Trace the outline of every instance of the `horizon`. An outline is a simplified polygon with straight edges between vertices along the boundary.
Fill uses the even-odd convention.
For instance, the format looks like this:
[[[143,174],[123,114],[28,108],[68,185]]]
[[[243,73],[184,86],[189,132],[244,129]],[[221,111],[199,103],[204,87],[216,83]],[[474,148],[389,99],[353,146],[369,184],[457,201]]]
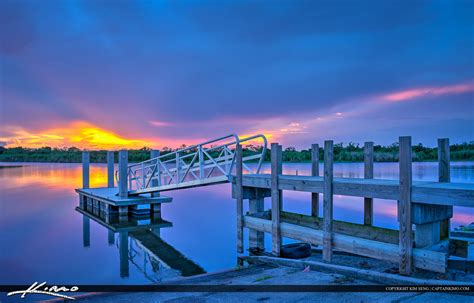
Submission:
[[[100,2],[25,1],[20,6],[13,1],[1,1],[0,18],[4,24],[0,30],[0,147],[76,146],[81,149],[117,149],[147,146],[151,148],[178,147],[182,144],[191,145],[228,133],[267,135],[269,141],[301,149],[309,148],[311,143],[332,140],[336,142],[357,142],[372,141],[376,144],[387,145],[397,141],[399,136],[408,135],[425,146],[435,146],[437,138],[447,137],[453,145],[474,140],[474,73],[472,1],[441,2],[316,2],[241,3],[204,1],[198,4],[137,1],[116,2],[113,6]]]

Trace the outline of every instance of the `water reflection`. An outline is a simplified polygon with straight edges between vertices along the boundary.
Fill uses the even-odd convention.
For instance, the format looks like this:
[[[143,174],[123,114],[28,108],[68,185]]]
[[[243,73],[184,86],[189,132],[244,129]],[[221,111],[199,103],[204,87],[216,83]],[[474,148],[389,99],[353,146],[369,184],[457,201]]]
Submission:
[[[155,279],[160,277],[151,270],[153,255],[144,260],[145,250],[136,243],[141,237],[128,233],[128,252],[121,255],[135,255],[134,262],[140,265],[140,269],[128,259],[128,278],[120,278],[120,236],[97,221],[74,210],[79,201],[74,189],[81,186],[81,164],[21,163],[23,167],[0,169],[0,284],[27,284],[33,281],[46,281],[57,284],[144,284],[150,281],[143,273],[143,265],[146,261],[147,274]],[[176,191],[165,193],[173,198],[173,202],[162,206],[163,217],[174,224],[172,228],[160,228],[159,235],[152,238],[164,241],[209,272],[235,267],[236,249],[235,201],[231,197],[230,184],[221,185]],[[334,219],[358,223],[363,223],[363,198],[336,196],[334,200]],[[398,228],[395,201],[375,199],[374,204],[374,225],[389,228]],[[310,193],[284,191],[283,210],[310,215]],[[474,162],[451,162],[451,177],[453,182],[474,182]],[[436,181],[437,177],[437,163],[413,163],[414,180]],[[334,168],[337,177],[363,177],[363,163],[335,163]],[[398,179],[398,163],[375,163],[375,178]],[[92,164],[91,169],[91,187],[106,186],[106,164]],[[452,227],[474,221],[474,208],[455,207]],[[310,175],[310,163],[284,163],[285,174]],[[266,235],[266,247],[271,248],[270,236]],[[265,199],[265,209],[270,209],[270,199]],[[269,173],[269,165],[265,163],[264,170]],[[94,215],[103,221],[99,212]],[[245,211],[249,203],[244,203]],[[142,224],[150,225],[152,221]],[[161,255],[160,260],[166,260]]]
[[[121,278],[127,278],[131,275],[129,266],[132,265],[149,281],[154,283],[165,280],[174,279],[181,276],[190,276],[205,273],[204,269],[186,257],[180,252],[161,238],[160,233],[161,229],[172,227],[172,223],[164,220],[157,216],[121,217],[117,215],[108,215],[103,212],[98,215],[94,210],[88,211],[76,206],[76,211],[83,215],[83,245],[86,249],[90,247],[90,221],[92,220],[101,225],[107,230],[108,236],[107,241],[108,245],[116,246],[119,252],[119,265]]]

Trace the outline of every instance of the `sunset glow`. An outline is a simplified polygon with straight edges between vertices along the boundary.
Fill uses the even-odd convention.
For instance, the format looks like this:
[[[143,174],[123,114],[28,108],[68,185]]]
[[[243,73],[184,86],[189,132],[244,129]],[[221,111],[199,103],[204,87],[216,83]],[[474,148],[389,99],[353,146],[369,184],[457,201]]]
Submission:
[[[136,139],[126,138],[115,133],[101,128],[86,122],[74,122],[64,127],[49,129],[37,132],[28,131],[20,128],[10,128],[11,135],[0,138],[0,141],[4,141],[7,147],[23,146],[24,147],[35,148],[47,146],[52,147],[75,147],[87,149],[109,149],[132,148],[140,148],[146,146],[150,147],[156,145],[156,142],[144,139]]]
[[[430,87],[410,89],[389,94],[382,97],[384,100],[396,102],[405,101],[417,98],[435,96],[445,95],[452,94],[458,94],[470,92],[474,91],[474,86],[473,82],[468,84],[462,84],[447,86],[434,87]]]

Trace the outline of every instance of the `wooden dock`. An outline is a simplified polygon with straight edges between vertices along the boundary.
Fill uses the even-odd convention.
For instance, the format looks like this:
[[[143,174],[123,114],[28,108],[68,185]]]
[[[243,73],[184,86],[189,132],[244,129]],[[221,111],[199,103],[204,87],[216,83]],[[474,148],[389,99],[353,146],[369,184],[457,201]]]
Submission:
[[[282,175],[282,147],[276,143],[271,144],[271,174],[244,174],[239,163],[242,156],[241,148],[236,149],[236,175],[231,178],[233,196],[237,202],[237,252],[243,252],[243,228],[249,228],[249,250],[264,249],[263,233],[269,233],[272,237],[272,254],[279,257],[282,237],[298,240],[322,247],[324,261],[331,262],[333,249],[391,262],[398,263],[400,274],[410,275],[414,268],[438,272],[445,272],[450,258],[449,245],[449,221],[453,213],[452,206],[474,207],[474,183],[451,183],[449,173],[449,139],[439,139],[438,144],[439,172],[439,182],[424,182],[412,181],[411,137],[400,137],[400,180],[373,179],[373,142],[366,142],[364,146],[365,178],[333,178],[333,141],[326,141],[324,145],[324,172],[320,177],[318,167],[319,144],[312,144],[313,156],[311,176]],[[333,195],[361,197],[361,202],[364,206],[364,224],[357,224],[333,220]],[[398,220],[401,227],[397,230],[388,229],[373,226],[373,199],[385,199],[398,201]],[[312,197],[308,204],[311,216],[282,211],[284,191],[299,191],[312,193]],[[318,216],[319,193],[323,196],[323,218]],[[271,209],[263,211],[263,198],[271,198]],[[249,199],[249,213],[243,214],[243,199]],[[474,262],[465,258],[466,262]]]
[[[271,174],[260,174],[260,168],[267,149],[267,139],[262,135],[241,139],[235,135],[230,135],[160,156],[159,151],[151,151],[150,160],[128,165],[128,153],[124,150],[119,152],[119,168],[114,176],[113,154],[108,153],[108,187],[89,189],[89,152],[83,152],[83,188],[76,190],[80,197],[80,209],[100,210],[108,214],[118,212],[120,216],[151,214],[161,218],[161,204],[171,202],[171,198],[162,196],[160,192],[232,182],[232,197],[236,199],[237,252],[244,253],[243,228],[249,229],[248,249],[264,250],[264,232],[272,235],[271,253],[279,258],[282,237],[294,239],[322,247],[323,261],[330,263],[332,259],[333,249],[399,264],[399,273],[409,276],[415,268],[444,273],[452,256],[448,247],[459,246],[470,248],[474,245],[471,241],[457,239],[450,242],[450,219],[453,215],[453,206],[474,207],[474,183],[450,183],[450,152],[448,139],[438,139],[439,182],[412,181],[412,152],[411,137],[399,137],[399,180],[374,179],[374,142],[364,143],[364,178],[335,178],[333,166],[334,158],[333,141],[324,141],[324,171],[319,173],[319,144],[312,144],[311,176],[282,174],[282,146],[276,143],[271,144]],[[333,195],[360,197],[364,212],[363,223],[357,224],[333,220]],[[373,209],[374,199],[385,199],[398,201],[397,215],[400,227],[396,230],[373,226]],[[307,207],[312,211],[310,216],[286,212],[283,208],[284,191],[298,191],[312,193]],[[263,138],[264,145],[256,154],[243,156],[242,145]],[[470,253],[468,258],[456,257],[460,262],[474,262],[474,253]],[[249,200],[249,213],[243,214],[243,200]],[[271,198],[271,209],[264,210],[264,198]],[[258,163],[255,170],[249,166],[252,161]],[[319,214],[319,202],[323,203],[323,213]],[[114,187],[115,176],[118,184]]]

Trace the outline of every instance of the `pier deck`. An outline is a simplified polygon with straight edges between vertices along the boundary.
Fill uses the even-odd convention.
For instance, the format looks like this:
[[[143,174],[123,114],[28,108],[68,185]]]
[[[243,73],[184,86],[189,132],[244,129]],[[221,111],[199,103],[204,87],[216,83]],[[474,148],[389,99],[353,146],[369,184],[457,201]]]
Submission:
[[[76,192],[81,195],[88,197],[113,206],[128,206],[145,204],[168,203],[172,202],[172,198],[164,196],[153,197],[149,194],[136,195],[134,196],[120,197],[117,195],[118,191],[117,188],[111,188],[104,187],[100,188],[96,188],[76,189]]]

